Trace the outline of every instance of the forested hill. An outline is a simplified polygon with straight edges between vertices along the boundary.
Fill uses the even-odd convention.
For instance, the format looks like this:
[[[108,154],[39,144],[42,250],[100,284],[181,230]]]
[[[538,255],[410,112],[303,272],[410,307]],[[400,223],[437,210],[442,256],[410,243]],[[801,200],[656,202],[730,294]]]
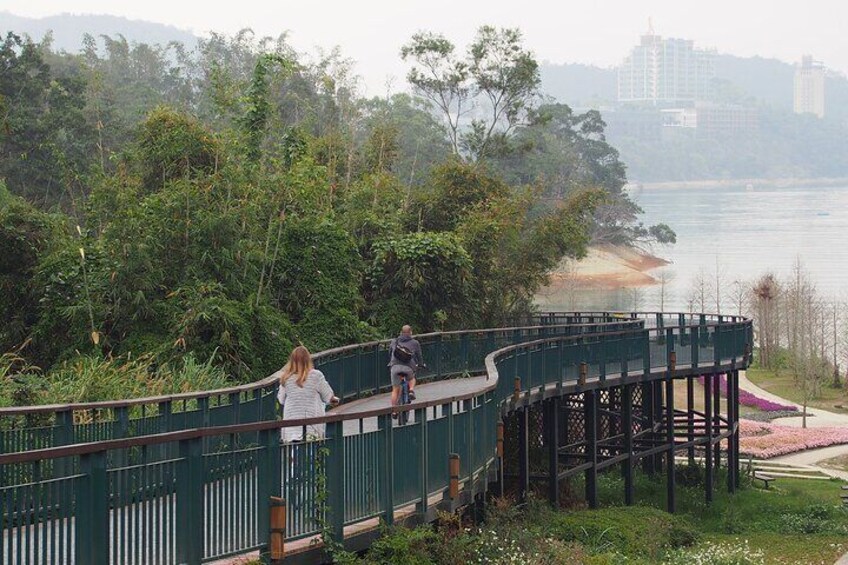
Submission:
[[[29,35],[34,41],[39,42],[49,31],[52,35],[52,46],[54,50],[78,53],[83,49],[83,38],[86,33],[96,38],[104,35],[112,37],[123,36],[129,42],[165,45],[172,41],[177,41],[191,47],[195,45],[197,39],[192,33],[169,25],[108,15],[89,15],[63,14],[41,18],[31,18],[19,16],[0,10],[0,34],[4,36],[11,31],[16,33]]]
[[[517,30],[481,27],[463,60],[453,61],[451,40],[431,33],[415,34],[401,53],[413,70],[408,77],[414,93],[381,98],[362,98],[349,62],[338,50],[301,58],[283,38],[257,38],[248,30],[231,37],[213,34],[190,49],[180,44],[150,45],[112,36],[72,54],[9,32],[0,44],[0,335],[0,404],[97,400],[219,387],[222,382],[255,380],[280,368],[294,344],[302,343],[314,350],[391,335],[408,322],[418,333],[439,328],[488,327],[506,323],[531,311],[534,294],[564,257],[583,257],[590,240],[629,243],[674,240],[667,226],[642,226],[637,208],[622,189],[626,180],[617,152],[607,142],[598,112],[575,113],[568,105],[540,103],[538,65]],[[438,58],[448,77],[475,65],[454,94],[465,109],[489,95],[510,105],[492,109],[498,117],[456,115],[455,107],[435,105],[457,81],[424,79],[420,66]]]

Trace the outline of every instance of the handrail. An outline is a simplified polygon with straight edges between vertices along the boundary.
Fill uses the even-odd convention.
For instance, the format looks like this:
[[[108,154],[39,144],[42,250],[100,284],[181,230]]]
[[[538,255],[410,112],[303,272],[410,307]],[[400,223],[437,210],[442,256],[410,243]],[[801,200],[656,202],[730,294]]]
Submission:
[[[255,382],[220,389],[117,400],[75,403],[37,405],[14,407],[0,407],[0,417],[77,410],[105,409],[179,401],[185,401],[248,392],[276,383],[276,378],[272,375]],[[585,324],[569,324],[521,326],[459,330],[421,334],[415,337],[420,341],[426,341],[431,338],[479,334],[489,332],[507,332],[517,330],[527,331],[580,326],[594,326],[598,323],[587,323]],[[352,344],[321,351],[311,355],[317,367],[323,361],[337,355],[356,352],[363,349],[386,346],[391,342],[391,338],[381,340]],[[579,313],[576,317],[600,318],[606,316],[611,323],[624,323],[619,319],[614,319],[605,313],[595,313],[585,314]],[[639,319],[630,319],[634,323],[640,323]],[[569,312],[563,315],[569,316]]]
[[[80,410],[108,409],[166,402],[185,401],[254,391],[277,381],[272,375],[255,382],[226,388],[129,399],[76,403],[37,405],[0,408],[0,417]],[[495,332],[542,330],[561,327],[574,327],[578,325],[591,326],[597,323],[571,324],[520,326],[497,328],[488,328],[427,333],[416,336],[418,341],[447,336],[456,336]],[[318,352],[313,355],[313,360],[317,366],[324,360],[340,354],[349,353],[371,347],[388,346],[391,339],[379,340],[342,346]],[[605,318],[612,323],[624,323],[624,319],[616,318],[614,312],[568,313],[551,312],[538,315],[537,319],[544,319],[550,316]],[[700,326],[713,327],[721,324],[720,318],[729,318],[731,323],[747,320],[743,317],[712,314],[700,314],[701,319],[706,320]],[[655,317],[658,313],[636,312],[620,313],[629,317],[630,321],[637,323],[642,321],[642,317],[649,320]],[[681,316],[694,316],[690,313],[660,313],[665,318],[673,318]]]
[[[269,420],[251,423],[189,429],[127,438],[84,443],[12,453],[0,454],[0,465],[87,454],[115,449],[123,449],[220,435],[237,434],[365,419],[388,415],[396,412],[415,411],[478,397],[497,388],[500,378],[497,362],[512,353],[546,344],[576,342],[587,338],[600,339],[633,336],[633,331],[626,330],[546,338],[507,346],[490,353],[485,357],[486,375],[486,385],[460,395],[448,395],[427,401],[416,401],[404,406],[382,408],[364,411],[337,413],[330,411],[324,416],[311,418],[287,420]],[[651,328],[640,330],[646,333],[661,333],[670,328]],[[720,323],[683,327],[682,329],[718,327]],[[509,400],[503,397],[500,402]]]
[[[284,496],[290,505],[286,543],[321,533],[315,517],[324,517],[337,541],[345,537],[345,527],[379,518],[391,523],[397,510],[414,504],[421,517],[432,516],[431,498],[438,495],[449,507],[485,489],[495,462],[496,424],[503,413],[554,394],[569,394],[593,388],[668,377],[668,352],[678,352],[675,377],[728,370],[750,361],[751,321],[734,317],[604,314],[592,317],[602,323],[558,325],[565,315],[540,316],[543,325],[430,334],[424,341],[443,365],[434,376],[462,378],[470,372],[486,374],[473,389],[398,408],[387,406],[299,420],[278,420],[275,408],[262,412],[264,400],[275,403],[273,378],[226,390],[192,393],[199,410],[179,413],[164,412],[129,421],[128,403],[117,407],[117,419],[91,424],[93,434],[81,436],[84,441],[63,441],[77,437],[49,435],[43,443],[31,442],[37,429],[23,429],[21,445],[31,441],[30,450],[0,453],[0,560],[27,563],[74,560],[87,563],[158,561],[196,564],[269,546],[270,497]],[[316,365],[338,369],[341,394],[381,390],[385,368],[379,355],[387,340],[327,350],[316,355]],[[279,444],[279,428],[326,425],[326,438],[296,444]],[[394,426],[389,415],[399,409],[415,413],[408,425]],[[206,400],[217,394],[237,396],[215,413]],[[520,405],[512,401],[514,376],[520,376]],[[717,428],[704,441],[714,442],[732,431]],[[70,410],[100,409],[89,404],[64,409],[66,427]],[[254,396],[249,405],[238,400],[245,386]],[[462,461],[458,473],[448,472],[448,461]],[[325,482],[319,487],[315,465],[320,463]],[[327,506],[320,505],[316,494],[325,488]],[[155,397],[152,402],[168,404],[173,397]],[[259,409],[259,414],[239,414],[246,407]],[[168,431],[149,434],[163,422]]]

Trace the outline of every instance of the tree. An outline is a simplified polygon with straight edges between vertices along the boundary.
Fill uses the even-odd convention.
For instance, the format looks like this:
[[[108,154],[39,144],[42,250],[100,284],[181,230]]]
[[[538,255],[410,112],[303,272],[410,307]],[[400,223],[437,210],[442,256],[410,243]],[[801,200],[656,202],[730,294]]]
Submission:
[[[453,43],[441,35],[429,32],[416,33],[401,51],[402,59],[415,62],[407,77],[419,95],[431,104],[442,117],[446,133],[454,154],[475,162],[484,160],[504,151],[514,129],[520,125],[528,123],[532,116],[540,80],[538,65],[532,53],[522,47],[520,30],[485,26],[479,29],[465,56],[459,56]]]
[[[79,177],[86,172],[88,155],[93,148],[91,131],[88,127],[83,116],[85,82],[79,75],[57,76],[44,59],[44,52],[50,45],[38,45],[9,32],[0,46],[0,157],[0,178],[4,178],[9,190],[47,207],[64,201],[73,204],[79,195],[75,193],[75,188],[80,188]]]
[[[668,286],[676,277],[675,273],[667,268],[663,268],[658,271],[656,278],[659,284],[658,288],[659,296],[659,304],[660,312],[665,312],[665,304],[667,298]]]
[[[781,288],[775,276],[770,273],[766,273],[757,280],[752,289],[756,324],[759,340],[759,365],[766,368],[772,368],[780,337],[780,321],[778,306],[781,293]]]

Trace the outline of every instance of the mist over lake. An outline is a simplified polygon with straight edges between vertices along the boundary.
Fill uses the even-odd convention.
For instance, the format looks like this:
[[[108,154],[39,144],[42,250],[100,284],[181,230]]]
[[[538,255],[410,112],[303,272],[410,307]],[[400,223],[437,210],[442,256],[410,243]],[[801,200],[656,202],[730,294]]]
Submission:
[[[769,270],[782,279],[790,275],[794,261],[799,258],[822,296],[827,300],[844,299],[848,288],[848,186],[765,187],[740,185],[703,188],[638,188],[631,195],[645,212],[642,219],[646,225],[662,222],[669,224],[677,233],[677,244],[653,250],[655,254],[672,262],[664,269],[670,274],[665,291],[665,310],[688,310],[687,300],[694,276],[702,269],[709,280],[714,280],[717,260],[722,283],[722,312],[733,311],[729,295],[734,281],[749,282]],[[659,309],[661,289],[657,286],[632,289],[577,291],[572,304],[578,309]],[[570,306],[573,300],[563,292],[538,297],[542,309],[554,309]],[[714,299],[708,299],[711,311],[715,310]]]

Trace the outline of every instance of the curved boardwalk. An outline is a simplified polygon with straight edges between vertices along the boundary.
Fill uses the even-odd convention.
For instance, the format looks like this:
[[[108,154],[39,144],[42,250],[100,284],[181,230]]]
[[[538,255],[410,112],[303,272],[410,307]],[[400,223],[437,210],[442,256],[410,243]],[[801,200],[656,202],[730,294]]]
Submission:
[[[386,391],[386,341],[324,351],[314,357],[345,404],[316,420],[278,421],[274,379],[231,389],[159,398],[81,405],[2,409],[5,426],[0,432],[0,507],[3,519],[0,559],[4,563],[202,563],[253,552],[294,563],[321,561],[323,548],[313,542],[322,530],[352,549],[367,547],[379,522],[432,520],[438,510],[453,510],[491,491],[523,497],[532,489],[546,491],[555,503],[560,480],[584,472],[589,506],[597,505],[595,479],[601,470],[619,465],[625,477],[625,501],[633,501],[633,466],[668,474],[670,511],[674,509],[674,452],[705,452],[709,478],[723,438],[729,438],[728,457],[734,470],[737,457],[735,396],[738,369],[747,366],[751,331],[750,320],[695,315],[622,315],[602,314],[549,314],[520,327],[431,334],[421,339],[430,373],[420,375],[409,423],[400,427],[392,418]],[[326,423],[327,438],[294,445],[279,445],[280,427]],[[705,413],[694,411],[692,379],[706,375]],[[686,379],[690,392],[687,406],[673,406],[673,380]],[[732,398],[721,411],[717,373],[726,372]],[[285,504],[285,522],[276,520],[278,504]],[[715,481],[709,480],[704,496],[710,501]],[[732,490],[738,478],[731,471],[727,487]]]

